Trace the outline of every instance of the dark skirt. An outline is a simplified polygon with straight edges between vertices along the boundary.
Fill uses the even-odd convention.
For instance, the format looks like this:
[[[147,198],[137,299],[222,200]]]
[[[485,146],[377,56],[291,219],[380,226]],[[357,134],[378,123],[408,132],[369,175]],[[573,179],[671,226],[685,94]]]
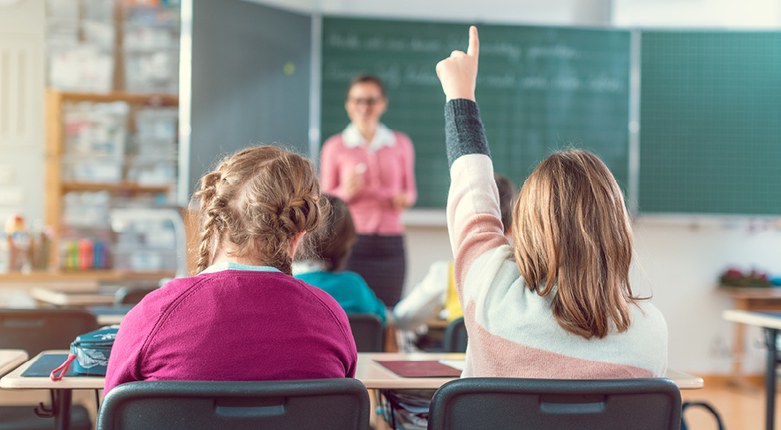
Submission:
[[[347,264],[347,270],[359,273],[378,297],[388,307],[394,307],[401,297],[405,280],[406,264],[404,241],[403,236],[358,235],[349,260]]]

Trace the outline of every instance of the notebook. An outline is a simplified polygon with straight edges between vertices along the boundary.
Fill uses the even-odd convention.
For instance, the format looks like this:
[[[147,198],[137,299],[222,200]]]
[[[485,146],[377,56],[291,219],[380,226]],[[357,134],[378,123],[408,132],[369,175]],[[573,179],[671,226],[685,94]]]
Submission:
[[[419,377],[460,377],[461,373],[460,369],[444,364],[437,360],[417,360],[413,361],[407,360],[391,361],[381,360],[377,360],[376,362],[402,377],[408,377],[412,378]]]

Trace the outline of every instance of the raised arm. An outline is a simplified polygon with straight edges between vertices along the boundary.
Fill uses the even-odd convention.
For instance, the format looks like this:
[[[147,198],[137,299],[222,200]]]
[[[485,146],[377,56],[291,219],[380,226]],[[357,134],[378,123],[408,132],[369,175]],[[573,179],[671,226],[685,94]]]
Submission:
[[[477,29],[471,26],[467,52],[453,51],[450,56],[437,64],[436,70],[446,97],[445,118],[447,152],[450,165],[451,184],[448,196],[447,215],[449,235],[455,258],[455,278],[460,296],[463,292],[464,278],[474,260],[486,251],[507,243],[503,233],[498,194],[493,175],[493,167],[487,142],[475,98],[475,92],[479,52],[479,43]]]

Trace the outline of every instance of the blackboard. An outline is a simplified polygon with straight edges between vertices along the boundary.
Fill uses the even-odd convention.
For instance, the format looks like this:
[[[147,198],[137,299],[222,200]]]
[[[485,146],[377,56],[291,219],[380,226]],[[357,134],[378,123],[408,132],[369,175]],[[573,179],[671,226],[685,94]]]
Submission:
[[[579,147],[592,150],[604,160],[623,187],[628,183],[628,143],[630,52],[630,32],[623,30],[584,29],[524,26],[480,25],[481,53],[477,95],[496,169],[520,184],[539,161],[553,151],[565,147]],[[391,128],[405,132],[412,138],[416,153],[416,176],[419,194],[417,207],[430,208],[445,207],[449,178],[444,146],[443,94],[435,73],[435,64],[453,50],[466,48],[468,24],[378,20],[324,16],[322,26],[321,133],[324,138],[341,131],[349,122],[343,108],[348,82],[358,73],[372,73],[381,77],[387,85],[389,108],[382,121]]]
[[[669,31],[644,31],[642,35],[641,52],[639,209],[641,213],[679,213],[781,215],[781,32]]]

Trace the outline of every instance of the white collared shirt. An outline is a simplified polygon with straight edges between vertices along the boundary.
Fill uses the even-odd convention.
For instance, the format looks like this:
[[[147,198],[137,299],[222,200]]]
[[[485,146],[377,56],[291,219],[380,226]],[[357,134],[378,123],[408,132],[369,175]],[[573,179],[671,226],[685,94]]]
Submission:
[[[386,146],[394,146],[396,143],[396,138],[393,132],[383,124],[381,122],[378,126],[373,139],[366,147],[372,151],[376,151]],[[353,124],[349,124],[342,133],[343,141],[345,146],[350,148],[364,145],[366,141],[357,128]]]

